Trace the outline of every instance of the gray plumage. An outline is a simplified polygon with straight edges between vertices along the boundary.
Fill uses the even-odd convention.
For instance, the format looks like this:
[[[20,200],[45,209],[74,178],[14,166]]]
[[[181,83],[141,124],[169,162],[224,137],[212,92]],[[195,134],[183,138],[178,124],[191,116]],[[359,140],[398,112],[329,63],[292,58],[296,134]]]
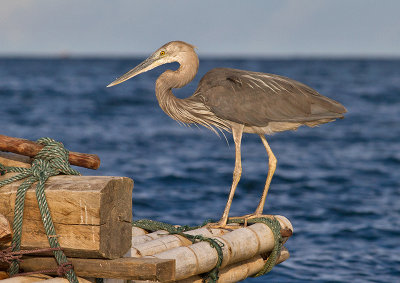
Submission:
[[[191,81],[197,73],[199,62],[193,46],[181,41],[175,41],[165,44],[139,65],[111,83],[108,87],[118,84],[139,74],[166,63],[177,62],[181,65],[177,71],[167,70],[156,80],[156,94],[160,107],[172,118],[178,121],[189,124],[196,123],[215,131],[215,128],[232,132],[235,143],[236,160],[232,186],[228,201],[221,219],[216,226],[221,227],[225,226],[233,196],[242,171],[241,164],[240,150],[241,140],[243,132],[259,134],[269,156],[269,166],[268,175],[263,194],[255,213],[246,217],[258,216],[262,214],[265,200],[276,165],[276,159],[265,138],[264,134],[296,129],[302,125],[313,127],[317,125],[333,121],[338,118],[342,118],[346,110],[344,106],[337,102],[320,94],[315,90],[297,81],[278,75],[225,68],[218,68],[210,70],[201,80],[194,94],[188,98],[180,99],[173,95],[172,89],[182,87]]]
[[[276,75],[232,69],[222,68],[217,68],[208,72],[201,80],[193,98],[198,98],[218,117],[248,126],[253,126],[262,127],[267,126],[269,122],[298,122],[305,123],[328,119],[344,118],[342,114],[347,110],[339,103],[320,94],[313,89],[301,83],[288,78]]]

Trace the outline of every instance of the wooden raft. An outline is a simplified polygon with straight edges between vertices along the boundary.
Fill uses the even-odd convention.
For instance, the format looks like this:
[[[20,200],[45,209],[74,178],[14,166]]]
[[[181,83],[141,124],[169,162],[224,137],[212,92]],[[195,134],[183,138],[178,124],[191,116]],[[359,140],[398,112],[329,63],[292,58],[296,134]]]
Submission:
[[[123,283],[127,280],[148,280],[152,282],[178,282],[183,283],[196,282],[201,283],[203,279],[199,274],[210,271],[215,265],[218,257],[214,249],[207,243],[201,242],[193,244],[184,237],[177,235],[170,235],[165,231],[160,231],[149,233],[139,228],[132,228],[132,247],[124,258],[111,260],[99,259],[87,259],[71,258],[76,274],[81,277],[92,278],[117,278],[121,280],[111,282]],[[248,227],[231,230],[202,228],[187,232],[193,235],[200,235],[217,238],[224,243],[223,251],[224,255],[224,260],[219,273],[219,282],[237,282],[257,273],[262,269],[269,254],[273,247],[273,239],[272,232],[266,225],[258,223]],[[20,267],[26,271],[45,269],[52,269],[57,267],[55,259],[51,257],[26,257]],[[284,217],[276,215],[282,226],[281,233],[284,237],[284,242],[288,239],[292,231],[291,223]],[[278,264],[289,258],[289,252],[284,246],[276,263]]]
[[[269,227],[264,224],[258,223],[242,228],[232,225],[232,229],[216,229],[202,228],[186,232],[192,235],[200,235],[216,239],[223,243],[223,261],[220,269],[219,282],[237,282],[257,273],[262,269],[269,254],[272,250],[274,246],[274,239],[273,234]],[[134,257],[166,259],[175,259],[175,281],[180,282],[202,282],[202,277],[198,275],[210,271],[215,267],[218,259],[218,255],[215,249],[211,247],[209,243],[205,242],[200,242],[193,244],[184,237],[177,235],[170,235],[165,231],[159,231],[148,234],[143,230],[139,228],[133,228],[132,248],[127,256]],[[287,218],[277,215],[276,217],[281,225],[281,232],[284,242],[293,234],[293,227]],[[289,258],[289,252],[284,246],[276,263],[278,264]]]
[[[203,282],[199,274],[210,271],[216,264],[218,256],[215,250],[206,241],[193,244],[185,238],[178,235],[169,235],[165,230],[149,233],[139,228],[131,228],[131,215],[132,207],[131,196],[133,184],[132,179],[120,177],[55,176],[50,178],[46,186],[46,195],[59,241],[69,259],[73,264],[78,277],[93,278],[113,278],[115,282],[125,282],[131,280],[158,282]],[[216,229],[200,228],[187,233],[194,235],[201,235],[215,238],[224,244],[223,249],[224,258],[220,270],[218,282],[236,282],[255,274],[262,269],[269,254],[273,247],[273,233],[266,225],[259,223],[243,228],[233,225],[231,229]],[[40,216],[34,190],[29,189],[26,196],[21,250],[49,247]],[[10,245],[15,193],[20,182],[0,188],[0,251]],[[45,257],[41,256],[24,256],[20,266],[24,272],[47,269],[53,269],[57,267],[54,257],[49,256]],[[9,166],[19,166],[28,167],[29,158],[0,152],[0,163]],[[285,242],[292,234],[293,229],[290,222],[284,216],[276,216],[281,225],[281,233]],[[68,282],[63,279],[36,275],[34,279],[24,279],[31,281]],[[280,263],[289,258],[289,253],[284,246],[276,264]],[[0,262],[0,279],[5,278],[8,265]],[[18,277],[7,279],[9,283],[20,282]],[[9,173],[4,176],[0,176],[0,180],[10,177],[13,173]],[[80,282],[89,282],[84,279],[79,278]]]

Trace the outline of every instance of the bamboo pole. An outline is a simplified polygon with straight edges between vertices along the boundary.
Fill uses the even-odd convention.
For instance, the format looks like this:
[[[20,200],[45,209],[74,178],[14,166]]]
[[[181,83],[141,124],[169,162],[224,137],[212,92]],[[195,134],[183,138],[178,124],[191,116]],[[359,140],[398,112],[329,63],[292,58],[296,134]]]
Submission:
[[[32,274],[34,275],[24,276],[19,276],[8,278],[5,279],[0,282],[2,283],[26,283],[42,281],[49,279],[52,279],[53,277],[43,274]]]
[[[54,277],[56,278],[47,279],[45,283],[69,283],[69,282],[66,278],[58,277]],[[90,281],[83,278],[79,277],[77,278],[79,283],[93,283]]]
[[[69,281],[65,278],[59,277],[55,277],[50,279],[44,280],[47,281],[43,283],[69,283]],[[83,278],[79,277],[77,277],[79,283],[92,283],[92,282]]]
[[[149,233],[144,229],[137,227],[132,227],[132,247],[136,247],[139,245],[170,235],[167,231],[163,230],[159,230],[154,232]],[[186,233],[191,235],[195,235],[199,234],[205,236],[220,236],[230,231],[226,229],[210,229],[212,234],[208,233],[210,230],[208,227],[206,234],[201,234],[204,228],[200,228],[198,229],[192,230],[184,233]],[[281,220],[285,224],[281,225],[281,233],[282,237],[290,237],[293,232],[293,228],[290,222],[286,218],[282,217]],[[240,228],[240,225],[236,224],[229,224],[228,227],[234,229]],[[263,215],[266,217],[273,217],[270,215]]]
[[[26,156],[33,157],[43,148],[43,145],[25,139],[10,137],[4,135],[0,135],[0,151],[4,151],[11,152],[19,154]],[[73,165],[87,168],[92,169],[98,169],[100,165],[100,160],[98,156],[93,154],[80,153],[76,152],[69,152],[69,162]]]
[[[147,234],[149,233],[145,230],[144,229],[132,226],[132,240],[137,237],[142,236]]]
[[[18,276],[6,279],[1,282],[4,283],[28,283],[32,282],[47,281],[44,283],[70,283],[67,279],[59,277],[52,277],[47,275],[39,274],[34,274],[36,275],[22,276]],[[90,283],[92,282],[83,278],[77,277],[79,283]]]
[[[250,259],[230,265],[224,268],[219,271],[219,278],[218,282],[230,283],[237,282],[245,279],[250,276],[254,275],[264,268],[265,260],[260,254]],[[177,283],[203,283],[204,281],[202,277],[198,275],[197,275],[181,280],[177,281]],[[281,253],[279,257],[276,262],[277,265],[288,259],[290,255],[288,251],[285,247],[282,247]]]
[[[179,235],[169,235],[168,232],[160,230],[156,232],[147,234],[142,236],[132,238],[132,246],[131,251],[129,255],[131,257],[140,257],[145,256],[152,255],[178,247],[184,246],[188,246],[192,244],[192,242],[184,237]],[[201,228],[185,232],[185,234],[194,235],[201,235],[207,237],[216,237],[221,236],[229,231],[225,229],[216,229]],[[139,238],[139,240],[134,240],[135,238]]]
[[[133,227],[135,232],[133,233],[139,233],[140,229],[141,230],[145,232],[144,234],[132,237],[132,247],[137,245],[142,244],[147,242],[152,241],[159,238],[163,236],[169,235],[169,233],[167,231],[161,230],[149,233],[146,233],[144,229]]]
[[[272,232],[269,227],[261,223],[257,223],[247,227],[238,229],[215,238],[223,244],[223,260],[221,269],[228,265],[243,261],[251,258],[259,254],[270,252],[274,246],[274,237]],[[200,242],[187,247],[180,247],[159,253],[149,257],[165,259],[176,259],[176,279],[179,280],[198,274],[207,272],[214,268],[217,262],[218,255],[215,249],[211,247],[209,243],[205,242]],[[289,220],[282,216],[276,216],[283,229],[293,230]]]

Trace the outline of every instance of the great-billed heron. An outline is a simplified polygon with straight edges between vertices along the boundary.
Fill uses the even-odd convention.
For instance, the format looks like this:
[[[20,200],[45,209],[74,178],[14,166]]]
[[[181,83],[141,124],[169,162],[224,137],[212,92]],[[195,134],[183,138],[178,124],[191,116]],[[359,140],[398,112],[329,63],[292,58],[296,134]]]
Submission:
[[[259,135],[268,155],[269,161],[268,173],[264,189],[258,205],[254,213],[246,217],[262,216],[265,201],[277,161],[264,135],[289,130],[294,130],[303,125],[312,127],[341,118],[346,111],[345,107],[339,103],[320,94],[315,90],[299,82],[279,75],[226,68],[215,68],[205,74],[193,95],[184,99],[176,98],[172,92],[172,88],[180,88],[192,81],[198,71],[199,61],[193,45],[180,41],[172,41],[158,49],[140,64],[108,85],[108,87],[114,86],[142,73],[167,63],[177,62],[181,65],[176,71],[168,70],[161,74],[156,81],[155,92],[160,106],[165,113],[175,120],[189,124],[193,123],[202,125],[212,130],[218,129],[232,132],[235,148],[236,157],[232,183],[229,196],[221,219],[213,226],[220,227],[225,227],[233,197],[242,172],[241,159],[241,141],[243,133],[251,133]]]

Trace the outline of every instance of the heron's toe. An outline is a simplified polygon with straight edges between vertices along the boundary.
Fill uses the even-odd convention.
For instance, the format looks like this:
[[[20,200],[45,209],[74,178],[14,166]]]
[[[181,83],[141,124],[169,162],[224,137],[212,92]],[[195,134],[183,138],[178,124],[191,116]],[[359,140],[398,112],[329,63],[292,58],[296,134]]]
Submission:
[[[266,215],[255,213],[251,213],[253,214],[248,214],[243,216],[235,217],[230,217],[227,222],[228,222],[229,225],[234,224],[240,225],[242,227],[246,227],[248,224],[248,222],[250,219],[267,217],[267,218],[271,218],[274,216],[270,215]]]

